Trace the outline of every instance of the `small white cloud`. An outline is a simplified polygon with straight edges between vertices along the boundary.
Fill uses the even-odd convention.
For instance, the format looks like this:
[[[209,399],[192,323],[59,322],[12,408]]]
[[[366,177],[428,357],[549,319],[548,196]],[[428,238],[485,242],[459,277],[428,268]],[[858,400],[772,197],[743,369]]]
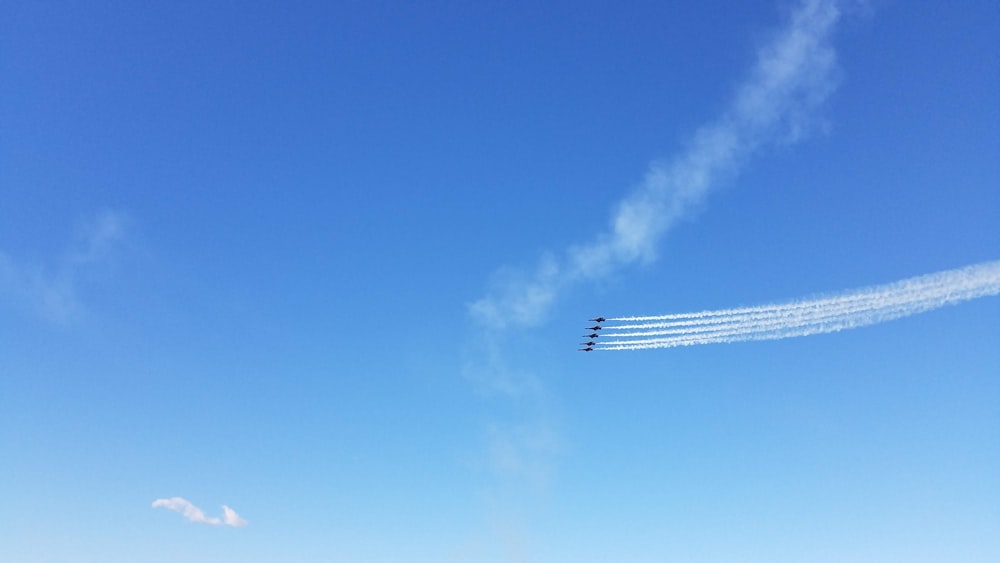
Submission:
[[[227,506],[223,505],[224,514],[223,521],[225,525],[236,527],[242,527],[247,525],[247,521],[238,515],[234,510]]]
[[[184,498],[178,497],[173,497],[168,499],[158,499],[152,502],[152,508],[163,507],[181,513],[186,519],[192,522],[215,526],[226,525],[224,526],[242,527],[247,525],[247,521],[238,515],[234,510],[227,506],[223,505],[224,514],[222,518],[214,517],[207,517],[203,511]]]

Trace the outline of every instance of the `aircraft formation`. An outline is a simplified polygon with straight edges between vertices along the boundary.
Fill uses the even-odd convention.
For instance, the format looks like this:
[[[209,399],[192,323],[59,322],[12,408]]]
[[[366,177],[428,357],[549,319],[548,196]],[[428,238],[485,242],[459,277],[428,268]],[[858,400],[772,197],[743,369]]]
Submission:
[[[588,320],[597,323],[593,326],[585,329],[590,330],[591,334],[582,336],[589,341],[580,343],[580,345],[585,347],[577,349],[580,351],[588,352],[593,351],[596,343],[596,340],[599,336],[598,332],[603,328],[599,325],[606,320],[604,317],[597,317]]]

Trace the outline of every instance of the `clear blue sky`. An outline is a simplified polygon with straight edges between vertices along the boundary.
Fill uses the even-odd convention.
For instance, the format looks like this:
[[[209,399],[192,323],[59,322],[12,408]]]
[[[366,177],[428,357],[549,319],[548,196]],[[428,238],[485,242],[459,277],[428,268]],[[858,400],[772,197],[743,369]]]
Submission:
[[[703,193],[648,239],[650,253],[616,257],[598,271],[570,274],[569,255],[605,241],[623,201],[650,185],[647,170],[691,155],[700,131],[728,121],[764,50],[789,27],[797,3],[769,0],[698,3],[295,2],[4,2],[0,15],[0,560],[21,562],[242,561],[568,561],[1000,561],[1000,298],[988,297],[871,327],[804,338],[633,352],[577,353],[587,317],[685,312],[775,302],[878,284],[1000,258],[1000,6],[994,2],[848,2],[824,33],[825,64],[805,108],[769,96],[762,107],[786,112],[779,125],[743,129],[754,140],[719,170]],[[249,523],[239,528],[198,524],[152,502],[181,496],[215,519],[229,506]],[[520,310],[505,299],[531,293],[541,283],[545,298]],[[507,321],[483,319],[484,303]]]

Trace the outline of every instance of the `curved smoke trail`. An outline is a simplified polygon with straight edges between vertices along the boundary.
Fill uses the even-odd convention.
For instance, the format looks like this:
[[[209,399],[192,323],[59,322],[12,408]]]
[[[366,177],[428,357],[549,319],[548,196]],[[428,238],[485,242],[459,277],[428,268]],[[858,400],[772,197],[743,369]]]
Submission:
[[[993,261],[956,269],[912,278],[893,283],[865,288],[834,296],[780,304],[682,314],[614,318],[609,320],[633,322],[609,327],[595,350],[632,350],[785,338],[833,332],[885,322],[976,298],[1000,294],[1000,261]]]

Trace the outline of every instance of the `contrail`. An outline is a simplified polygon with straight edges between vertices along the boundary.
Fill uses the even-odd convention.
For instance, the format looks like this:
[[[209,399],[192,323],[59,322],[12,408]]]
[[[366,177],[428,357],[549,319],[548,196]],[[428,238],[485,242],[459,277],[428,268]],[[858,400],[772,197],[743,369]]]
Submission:
[[[1000,294],[1000,261],[992,261],[952,270],[911,278],[893,283],[865,288],[834,296],[780,304],[683,314],[634,317],[620,317],[608,320],[635,320],[634,324],[608,327],[594,350],[632,350],[760,340],[769,340],[826,333],[875,324],[912,315],[976,298]]]
[[[609,331],[616,330],[633,332],[604,333],[608,336],[622,337],[627,336],[649,336],[661,334],[681,334],[719,330],[727,326],[773,322],[780,318],[782,323],[793,318],[817,320],[892,306],[894,303],[909,304],[920,298],[933,298],[940,294],[949,295],[953,290],[951,286],[934,282],[939,279],[931,275],[895,283],[898,288],[887,297],[883,293],[859,292],[828,298],[808,301],[741,309],[739,313],[730,313],[737,310],[722,310],[691,320],[636,324],[608,327]],[[657,329],[637,331],[635,329]]]

